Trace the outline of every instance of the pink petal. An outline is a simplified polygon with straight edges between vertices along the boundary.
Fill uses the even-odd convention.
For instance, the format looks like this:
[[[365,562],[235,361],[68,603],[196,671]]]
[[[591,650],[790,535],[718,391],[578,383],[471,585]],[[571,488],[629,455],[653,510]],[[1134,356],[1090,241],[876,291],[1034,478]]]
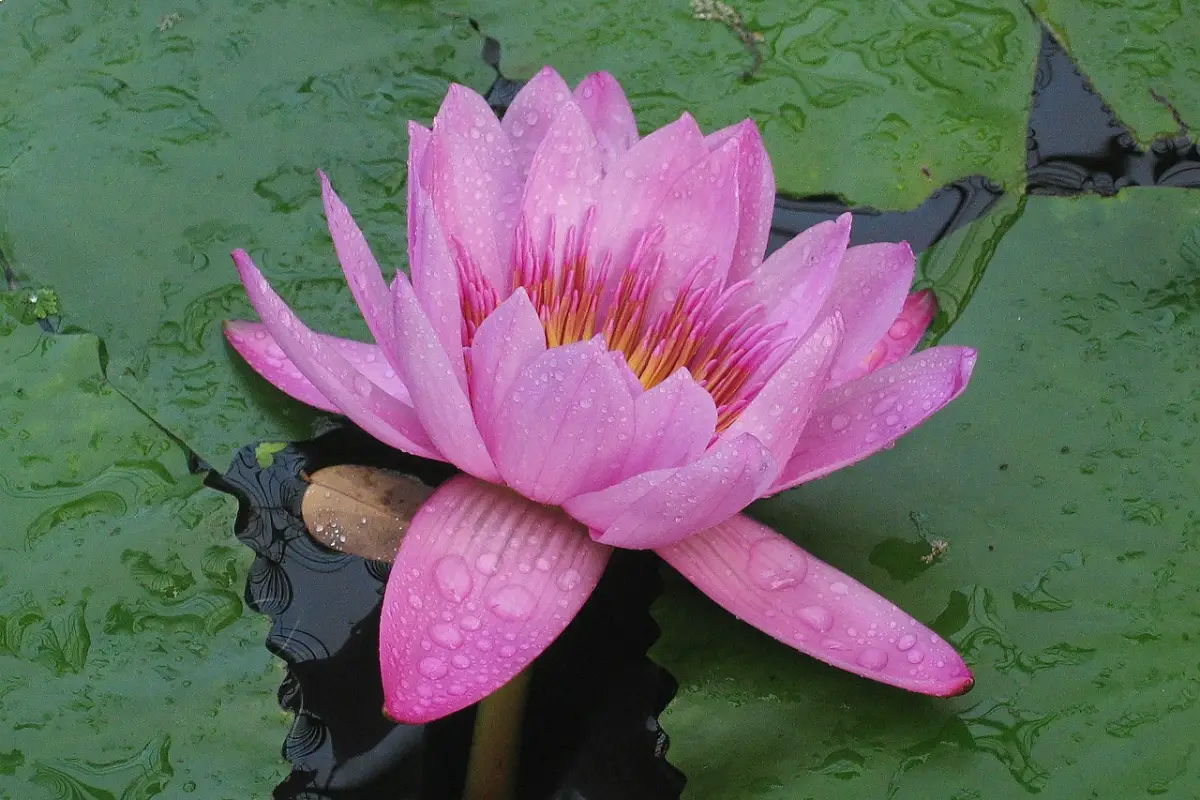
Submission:
[[[322,198],[329,231],[350,289],[372,335],[390,361],[394,350],[390,295],[379,266],[364,237],[347,208],[334,191],[326,175],[318,170],[322,191]]]
[[[470,383],[474,415],[491,453],[495,458],[498,432],[495,422],[502,402],[507,395],[512,384],[523,368],[546,350],[545,332],[524,287],[520,287],[485,319],[476,332],[470,352],[471,366]]]
[[[885,447],[923,422],[959,395],[965,389],[976,362],[976,352],[971,348],[946,346],[929,349],[825,393],[804,430],[786,467],[770,491],[774,493],[823,476],[861,460]]]
[[[761,265],[769,237],[775,199],[775,185],[772,166],[757,126],[751,119],[722,129],[706,137],[706,145],[714,150],[731,138],[739,139],[738,179],[740,219],[729,277],[730,282],[743,280]]]
[[[267,328],[262,323],[234,320],[225,323],[224,332],[228,341],[254,370],[275,386],[302,403],[335,413],[341,413],[340,409],[321,393],[286,356]],[[313,334],[327,346],[337,352],[367,378],[388,393],[405,403],[412,403],[407,390],[377,345],[319,334]]]
[[[457,270],[428,195],[423,188],[418,187],[412,197],[409,212],[410,223],[416,219],[409,243],[410,265],[412,288],[449,360],[461,388],[465,391],[468,385],[463,354],[463,323],[461,294]]]
[[[650,229],[656,219],[657,211],[673,185],[690,167],[709,155],[701,133],[693,118],[685,113],[677,121],[657,130],[630,148],[605,176],[600,192],[595,234],[592,239],[588,262],[600,264],[606,251],[612,253],[613,273],[610,277],[610,285],[615,287],[621,271],[627,266],[637,239]]]
[[[432,196],[434,207],[446,237],[460,242],[483,273],[497,287],[509,286],[508,261],[521,187],[510,142],[492,111],[477,93],[456,84],[451,86],[434,122],[433,134],[426,150],[421,180]]]
[[[445,461],[426,433],[412,407],[383,390],[353,366],[332,347],[305,326],[271,288],[244,250],[235,250],[233,259],[251,302],[283,353],[325,398],[360,427],[382,442],[415,455]]]
[[[654,219],[665,228],[660,250],[666,256],[654,293],[650,299],[650,320],[671,307],[685,278],[698,264],[709,262],[699,279],[705,283],[721,282],[726,278],[732,258],[738,230],[738,175],[739,141],[731,140],[696,163],[676,181],[661,204]]]
[[[446,459],[463,470],[484,480],[497,481],[499,476],[475,423],[471,405],[448,356],[407,280],[401,273],[393,283],[397,345],[402,377],[413,399],[413,407],[429,437]]]
[[[410,120],[408,126],[409,146],[407,164],[407,183],[406,187],[407,201],[407,241],[410,247],[416,236],[416,227],[419,221],[414,211],[416,207],[416,193],[421,187],[421,176],[425,166],[425,155],[432,135],[431,131],[418,123]]]
[[[536,152],[562,107],[571,97],[570,88],[554,69],[546,65],[519,90],[501,121],[501,126],[511,142],[519,178],[524,182],[529,173]]]
[[[774,374],[755,398],[722,434],[722,438],[733,438],[744,433],[751,434],[771,452],[777,468],[784,468],[829,378],[830,371],[839,352],[839,346],[844,338],[844,326],[840,317],[835,315],[825,319]]]
[[[665,560],[713,600],[738,617],[780,641],[829,664],[867,678],[915,692],[944,697],[962,694],[973,686],[973,678],[965,663],[949,644],[893,604],[856,581],[815,558],[768,527],[741,515],[657,552]]]
[[[596,541],[618,547],[637,549],[664,547],[698,531],[728,519],[762,494],[777,467],[768,450],[753,436],[746,434],[731,440],[718,442],[700,459],[677,469],[643,473],[606,489],[573,499],[563,504],[564,509],[575,518],[588,525]]]
[[[575,228],[573,238],[578,242],[586,212],[594,206],[601,179],[599,156],[594,136],[579,107],[568,96],[558,107],[558,115],[549,126],[532,161],[521,206],[521,211],[537,245],[536,254],[546,256],[545,244],[553,220],[555,235],[552,264],[559,266],[565,262],[565,244],[571,228]]]
[[[622,472],[626,477],[658,469],[677,467],[695,460],[706,450],[713,437],[717,421],[716,407],[710,394],[699,386],[685,367],[681,367],[664,381],[635,398],[635,436]]]
[[[634,427],[633,401],[624,380],[610,358],[599,336],[592,340],[549,349],[522,368],[500,407],[494,427],[496,462],[507,484],[535,501],[553,504],[613,482],[628,452]]]
[[[600,579],[611,550],[591,541],[584,528],[557,509],[532,503],[507,489],[460,476],[442,485],[418,511],[399,549],[385,590],[380,625],[380,661],[387,715],[409,724],[428,722],[471,705],[509,681],[549,646],[578,612]]]
[[[588,75],[576,88],[574,97],[590,124],[599,146],[603,171],[607,174],[624,153],[638,142],[638,130],[633,112],[621,86],[613,76],[605,71]]]
[[[826,313],[840,312],[846,323],[846,334],[832,374],[835,384],[845,382],[845,376],[855,369],[892,325],[904,304],[914,276],[914,257],[907,243],[878,243],[848,248],[843,257],[836,282],[826,304]]]
[[[842,374],[839,383],[848,382],[907,357],[917,347],[937,312],[936,298],[932,290],[923,290],[908,295],[899,314],[886,332],[853,368],[848,367]]]

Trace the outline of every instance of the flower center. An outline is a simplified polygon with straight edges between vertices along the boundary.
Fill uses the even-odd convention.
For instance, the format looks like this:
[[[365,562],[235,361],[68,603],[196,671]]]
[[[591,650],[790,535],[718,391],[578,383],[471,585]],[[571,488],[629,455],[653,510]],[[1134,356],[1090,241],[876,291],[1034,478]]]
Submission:
[[[622,352],[630,368],[646,389],[654,387],[683,366],[712,397],[718,412],[717,432],[723,431],[754,398],[796,342],[779,334],[786,324],[762,322],[764,307],[756,304],[735,315],[731,301],[751,283],[745,280],[725,287],[724,281],[707,278],[712,259],[695,264],[678,286],[672,306],[651,317],[651,299],[658,288],[665,258],[656,248],[664,236],[661,225],[641,235],[613,291],[608,290],[613,255],[607,252],[598,265],[589,263],[587,255],[594,226],[594,209],[589,209],[581,226],[569,228],[558,251],[554,218],[550,218],[546,246],[539,248],[523,217],[517,226],[512,257],[512,291],[524,287],[545,329],[547,347],[556,347],[590,339],[601,332],[610,350]],[[451,242],[461,286],[465,346],[469,346],[480,324],[499,304],[497,293],[458,242]]]

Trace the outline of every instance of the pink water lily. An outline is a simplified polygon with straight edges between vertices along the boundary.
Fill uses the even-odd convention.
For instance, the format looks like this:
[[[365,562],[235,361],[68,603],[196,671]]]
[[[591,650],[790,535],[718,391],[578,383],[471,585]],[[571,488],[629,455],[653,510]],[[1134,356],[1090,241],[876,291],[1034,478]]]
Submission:
[[[763,261],[774,200],[774,174],[757,129],[750,120],[705,136],[689,115],[641,139],[625,95],[611,75],[594,73],[573,90],[549,67],[524,86],[502,121],[473,90],[452,85],[431,129],[410,122],[408,225],[410,276],[398,271],[389,288],[357,225],[321,174],[324,206],[337,255],[376,343],[347,341],[309,331],[274,292],[243,250],[233,256],[261,323],[230,322],[227,338],[259,373],[298,401],[342,414],[385,443],[414,455],[453,463],[464,473],[440,487],[418,512],[398,552],[383,602],[380,649],[387,712],[398,720],[423,723],[475,703],[520,672],[564,629],[598,582],[612,547],[651,548],[716,602],[778,640],[842,669],[916,692],[948,697],[971,687],[971,673],[951,647],[900,609],[740,512],[754,500],[828,474],[887,446],[958,396],[968,382],[976,354],[966,347],[935,347],[911,356],[936,310],[930,292],[910,293],[915,261],[906,243],[848,247],[851,215],[813,226]]]

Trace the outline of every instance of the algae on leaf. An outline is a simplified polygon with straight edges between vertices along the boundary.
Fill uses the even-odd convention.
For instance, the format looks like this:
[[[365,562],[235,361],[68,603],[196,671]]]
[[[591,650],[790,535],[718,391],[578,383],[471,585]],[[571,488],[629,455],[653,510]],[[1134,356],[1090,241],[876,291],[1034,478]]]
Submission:
[[[188,473],[184,450],[109,385],[101,373],[97,338],[90,335],[48,335],[34,325],[15,323],[0,326],[0,501],[4,511],[0,551],[0,727],[7,732],[0,758],[0,796],[29,799],[64,797],[145,797],[190,791],[204,797],[265,797],[287,771],[278,749],[288,725],[275,700],[281,665],[263,646],[265,619],[244,615],[241,595],[250,554],[231,538],[236,508],[229,498],[203,488],[199,477]]]
[[[976,346],[980,356],[969,392],[889,451],[754,507],[752,511],[814,553],[910,611],[956,645],[976,672],[975,690],[951,701],[917,697],[838,673],[742,626],[677,578],[654,607],[663,633],[651,655],[678,678],[682,689],[661,720],[672,741],[670,760],[688,775],[691,797],[920,799],[1023,796],[1067,800],[1083,797],[1188,796],[1195,791],[1193,742],[1177,732],[1200,726],[1193,606],[1200,584],[1200,361],[1200,195],[1186,190],[1126,189],[1114,198],[1026,198],[1022,213],[994,243],[995,221],[984,217],[960,243],[964,276],[991,250],[972,300],[943,341]],[[920,564],[921,548],[895,548],[895,540],[928,541],[936,537],[950,544],[933,565]]]
[[[626,88],[643,131],[658,128],[688,110],[707,131],[751,117],[762,127],[781,192],[792,195],[840,194],[852,203],[887,208],[914,208],[934,189],[971,174],[985,174],[1013,192],[1022,191],[1026,153],[1026,126],[1039,38],[1039,29],[1019,0],[977,4],[931,0],[901,3],[870,0],[769,0],[731,3],[742,19],[739,26],[712,19],[711,4],[659,3],[613,0],[580,3],[563,0],[460,0],[459,4],[502,44],[502,68],[510,78],[527,78],[545,63],[556,67],[572,84],[596,69],[612,71]],[[762,57],[761,66],[743,40],[762,38],[750,47]]]

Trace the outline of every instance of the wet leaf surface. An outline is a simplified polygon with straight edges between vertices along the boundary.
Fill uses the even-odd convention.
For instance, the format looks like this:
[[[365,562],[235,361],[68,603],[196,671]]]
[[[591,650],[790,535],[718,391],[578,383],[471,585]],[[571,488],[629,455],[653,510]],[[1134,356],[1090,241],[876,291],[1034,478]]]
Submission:
[[[572,82],[599,68],[615,72],[627,90],[644,133],[690,111],[707,131],[753,116],[763,130],[781,192],[795,196],[836,193],[852,202],[884,208],[915,208],[932,190],[972,174],[984,174],[1013,191],[1022,186],[1029,98],[1040,32],[1025,8],[1014,0],[983,5],[954,2],[879,3],[868,0],[736,2],[727,4],[742,16],[741,31],[763,39],[748,50],[734,24],[698,17],[695,8],[716,4],[677,2],[651,8],[632,0],[604,0],[583,4],[554,0],[506,2],[460,2],[502,46],[501,66],[508,78],[527,78],[548,62]],[[756,69],[753,50],[763,57]]]
[[[1184,190],[1130,190],[1111,198],[1029,198],[997,245],[973,300],[944,341],[978,346],[981,356],[970,391],[891,451],[753,508],[758,516],[924,620],[958,646],[976,672],[977,686],[965,697],[941,701],[890,690],[832,670],[750,630],[676,579],[654,609],[664,634],[651,654],[680,680],[681,691],[662,718],[673,742],[671,761],[688,775],[691,797],[982,798],[1037,794],[1045,798],[1188,796],[1195,791],[1193,743],[1177,733],[1200,724],[1193,599],[1200,588],[1200,505],[1196,490],[1200,397],[1196,356],[1200,342],[1200,197]],[[950,546],[932,565],[921,564],[915,543],[939,538]]]
[[[0,728],[6,731],[0,757],[0,796],[36,800],[54,798],[150,797],[162,794],[225,797],[231,787],[241,787],[242,796],[265,796],[284,771],[277,744],[287,726],[273,699],[281,670],[261,646],[263,624],[244,613],[240,594],[250,559],[228,539],[235,504],[209,491],[186,468],[186,453],[102,379],[97,338],[90,335],[53,335],[5,316],[0,331],[0,507],[4,508],[0,552]]]

